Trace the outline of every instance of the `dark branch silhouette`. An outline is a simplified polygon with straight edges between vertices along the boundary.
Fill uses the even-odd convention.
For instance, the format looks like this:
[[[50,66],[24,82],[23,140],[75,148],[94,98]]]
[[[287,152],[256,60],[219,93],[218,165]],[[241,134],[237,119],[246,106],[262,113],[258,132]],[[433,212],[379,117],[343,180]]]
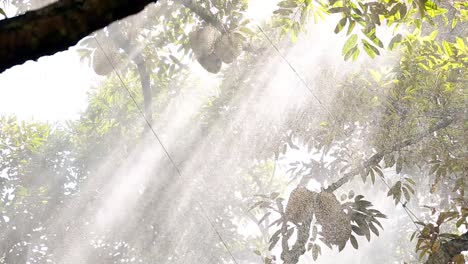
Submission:
[[[156,2],[158,0],[61,0],[40,9],[28,12],[23,15],[0,21],[0,73],[13,66],[21,64],[29,60],[35,60],[42,56],[49,55],[65,50],[74,45],[80,40],[91,33],[106,26],[115,21],[137,13],[143,10],[148,4]]]

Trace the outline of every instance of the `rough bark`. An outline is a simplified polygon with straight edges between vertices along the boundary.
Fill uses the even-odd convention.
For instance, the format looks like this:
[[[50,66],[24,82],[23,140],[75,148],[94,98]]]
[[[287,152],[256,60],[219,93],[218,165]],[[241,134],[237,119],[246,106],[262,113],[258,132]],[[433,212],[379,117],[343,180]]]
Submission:
[[[49,55],[65,50],[69,47],[74,45],[80,40],[91,33],[106,26],[115,21],[137,13],[144,9],[146,5],[158,1],[156,0],[62,0],[40,9],[28,12],[23,15],[0,21],[0,73],[15,65],[21,64],[28,60],[35,60],[42,56]]]

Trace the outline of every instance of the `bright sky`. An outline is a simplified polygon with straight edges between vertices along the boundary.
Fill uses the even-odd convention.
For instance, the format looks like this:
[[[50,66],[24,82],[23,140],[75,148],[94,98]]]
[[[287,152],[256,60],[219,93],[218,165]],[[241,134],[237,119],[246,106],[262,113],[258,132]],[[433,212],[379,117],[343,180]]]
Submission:
[[[78,113],[86,107],[86,92],[95,81],[95,74],[84,64],[80,63],[77,53],[70,49],[69,51],[61,52],[54,55],[41,58],[37,62],[29,61],[22,65],[16,66],[0,74],[0,114],[14,114],[23,119],[47,120],[49,121],[69,119],[78,117]]]

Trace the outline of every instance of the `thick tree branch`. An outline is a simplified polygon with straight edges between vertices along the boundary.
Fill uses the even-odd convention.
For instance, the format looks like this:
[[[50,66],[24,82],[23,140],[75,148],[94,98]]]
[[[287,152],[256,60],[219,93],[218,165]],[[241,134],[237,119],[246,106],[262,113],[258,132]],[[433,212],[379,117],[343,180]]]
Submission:
[[[391,153],[402,149],[406,147],[417,143],[424,138],[428,136],[441,129],[445,128],[454,122],[458,118],[451,117],[453,118],[447,117],[437,124],[429,129],[416,134],[410,138],[402,141],[396,144],[392,148],[385,150],[381,151],[375,154],[363,163],[362,167],[358,168],[352,170],[347,173],[337,181],[329,186],[326,190],[328,192],[332,192],[336,190],[349,181],[365,169],[369,168],[378,164],[382,159],[386,155]]]
[[[35,60],[44,55],[50,55],[65,50],[69,47],[74,45],[80,40],[91,33],[106,26],[115,21],[137,13],[144,9],[146,5],[158,1],[156,0],[60,0],[43,8],[33,11],[28,12],[23,15],[0,21],[0,73],[15,65],[21,64],[28,60]]]

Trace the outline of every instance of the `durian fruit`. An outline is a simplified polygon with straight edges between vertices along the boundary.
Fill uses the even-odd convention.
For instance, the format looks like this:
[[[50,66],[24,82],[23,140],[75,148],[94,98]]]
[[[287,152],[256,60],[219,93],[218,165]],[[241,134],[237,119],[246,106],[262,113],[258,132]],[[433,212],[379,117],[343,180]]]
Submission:
[[[223,62],[227,64],[231,63],[241,54],[242,50],[242,41],[240,37],[235,33],[227,33],[222,35],[214,45],[214,52]]]
[[[323,191],[318,194],[314,204],[314,211],[316,218],[317,222],[322,226],[322,236],[325,238],[326,242],[332,245],[336,245],[340,247],[344,247],[344,246],[351,235],[351,223],[348,215],[344,212],[340,203],[337,199],[333,193]]]
[[[216,42],[221,35],[221,33],[214,27],[210,25],[205,25],[207,26],[202,27],[197,30],[190,33],[189,36],[190,45],[197,59],[214,53],[214,46]]]
[[[92,63],[93,61],[93,68],[96,74],[103,76],[105,76],[111,73],[112,71],[112,67],[108,61],[104,53],[99,48],[94,51]]]
[[[221,69],[222,65],[222,61],[214,54],[209,54],[196,59],[202,65],[204,69],[211,73],[215,73],[214,74],[218,73]]]
[[[288,221],[290,221],[296,224],[300,224],[310,222],[312,219],[313,212],[314,200],[317,194],[317,193],[311,191],[304,187],[298,187],[292,191],[289,198],[286,208],[285,213]]]
[[[94,51],[93,58],[93,68],[96,74],[103,76],[105,76],[109,74],[113,71],[113,66],[117,68],[120,63],[122,62],[122,58],[120,54],[115,50],[111,48],[105,48],[105,53],[99,48],[98,48]]]

